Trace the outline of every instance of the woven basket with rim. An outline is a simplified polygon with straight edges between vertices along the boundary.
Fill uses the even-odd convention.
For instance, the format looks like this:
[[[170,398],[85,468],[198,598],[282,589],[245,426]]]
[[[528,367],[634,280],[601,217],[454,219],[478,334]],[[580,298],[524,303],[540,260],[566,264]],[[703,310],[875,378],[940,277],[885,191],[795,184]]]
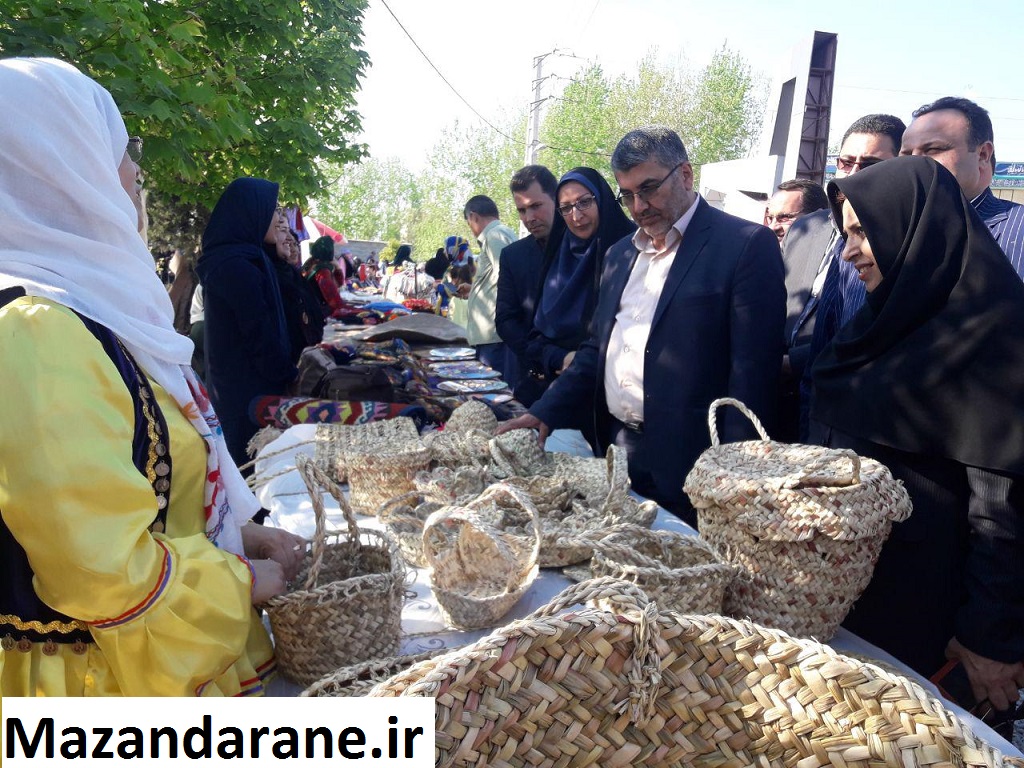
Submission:
[[[407,669],[417,663],[451,651],[447,648],[442,647],[418,653],[381,658],[341,667],[310,686],[299,695],[303,697],[364,697],[374,686]]]
[[[444,506],[448,499],[438,500],[424,492],[414,491],[393,498],[383,504],[376,514],[378,518],[392,537],[398,544],[402,556],[407,563],[418,568],[426,567],[427,563],[423,551],[422,539],[425,522],[431,514]]]
[[[496,484],[472,501],[461,507],[451,506],[440,509],[428,518],[423,531],[423,552],[431,569],[431,584],[443,617],[450,626],[461,629],[474,629],[493,626],[513,607],[535,580],[539,570],[537,562],[540,540],[537,510],[524,493],[505,484]]]
[[[330,424],[317,424],[314,441],[314,456],[317,465],[336,481],[343,483],[347,481],[348,475],[345,459],[345,454],[353,449],[364,451],[411,443],[415,445],[420,445],[419,434],[414,421],[407,417],[398,417],[391,419],[352,425]]]
[[[634,585],[605,578],[574,586],[528,618],[511,623],[470,646],[415,665],[372,689],[369,696],[435,696],[435,766],[633,766],[759,768],[876,768],[890,766],[1008,768],[1021,765],[975,737],[959,718],[913,681],[839,654],[829,647],[728,617],[657,612]],[[586,609],[555,616],[559,610],[594,598],[619,601],[616,611]]]
[[[309,457],[299,456],[297,467],[310,494],[316,519],[316,529],[310,550],[296,580],[301,586],[286,594],[273,598],[264,605],[271,623],[278,663],[286,677],[301,684],[309,685],[341,666],[396,653],[399,645],[401,613],[404,596],[406,571],[396,546],[384,533],[358,528],[351,510],[342,493],[326,474]],[[322,494],[324,488],[338,501],[347,523],[347,531],[328,534]]]
[[[724,562],[708,544],[695,536],[666,531],[654,531],[634,526],[622,526],[621,530],[595,541],[591,570],[595,577],[611,576],[636,584],[662,609],[686,613],[721,613],[727,588],[735,576],[736,567]]]
[[[683,486],[697,512],[700,534],[727,560],[740,568],[726,598],[725,612],[806,637],[830,639],[870,580],[880,551],[894,521],[906,520],[912,510],[908,494],[885,466],[847,451],[772,442],[757,419],[742,403],[725,397],[710,404],[709,419],[712,446],[701,455]],[[716,427],[716,409],[724,404],[736,405],[753,423],[763,440],[720,445]]]
[[[417,473],[427,469],[430,464],[430,453],[418,440],[414,443],[383,445],[377,447],[365,446],[350,449],[339,455],[339,461],[347,467],[349,492],[349,499],[353,509],[359,514],[372,515],[386,502],[392,498],[415,490],[413,479]]]

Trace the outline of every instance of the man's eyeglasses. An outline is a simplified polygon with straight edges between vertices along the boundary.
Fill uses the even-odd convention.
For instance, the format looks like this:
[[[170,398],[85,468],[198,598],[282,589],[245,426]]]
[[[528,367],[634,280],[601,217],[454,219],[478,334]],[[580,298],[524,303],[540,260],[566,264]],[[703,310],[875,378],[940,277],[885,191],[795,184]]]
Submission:
[[[591,195],[587,196],[583,196],[574,203],[562,205],[557,208],[563,218],[568,218],[571,214],[574,208],[581,213],[590,209],[596,201],[594,196]]]
[[[135,136],[129,138],[126,149],[127,154],[131,160],[137,163],[142,159],[143,149],[143,141],[141,137]]]
[[[686,161],[679,163],[674,167],[660,180],[656,182],[651,182],[644,185],[635,192],[623,191],[616,197],[616,201],[621,205],[627,207],[631,207],[637,198],[645,202],[649,202],[651,198],[660,188]]]
[[[780,224],[783,224],[794,221],[797,217],[801,215],[798,211],[791,213],[782,213],[774,214],[766,213],[764,217],[764,223],[767,225],[774,221]]]
[[[851,158],[837,157],[837,169],[847,173],[851,172],[856,168],[862,170],[883,161],[881,158],[864,158],[859,160]]]

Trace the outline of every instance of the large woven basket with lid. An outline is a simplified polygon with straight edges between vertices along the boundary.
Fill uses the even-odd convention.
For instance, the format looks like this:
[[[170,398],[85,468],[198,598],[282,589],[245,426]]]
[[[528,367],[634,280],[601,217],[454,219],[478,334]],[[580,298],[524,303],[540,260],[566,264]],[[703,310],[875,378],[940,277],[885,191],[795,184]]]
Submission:
[[[870,581],[878,556],[894,521],[906,520],[912,510],[909,495],[884,465],[849,451],[771,441],[756,416],[737,400],[724,398],[711,403],[709,418],[712,446],[701,455],[683,486],[697,512],[700,533],[723,557],[741,569],[726,597],[725,612],[804,637],[829,640]],[[720,444],[716,426],[716,409],[725,404],[736,406],[753,422],[763,440]]]
[[[532,616],[505,626],[470,646],[415,665],[371,689],[369,696],[435,696],[435,766],[665,766],[789,768],[910,766],[1007,768],[1019,764],[973,736],[959,718],[912,681],[841,654],[816,642],[791,638],[783,632],[720,616],[693,616],[657,611],[634,585],[600,578],[571,588]],[[619,601],[616,610],[584,609],[557,616],[558,611],[590,599]]]

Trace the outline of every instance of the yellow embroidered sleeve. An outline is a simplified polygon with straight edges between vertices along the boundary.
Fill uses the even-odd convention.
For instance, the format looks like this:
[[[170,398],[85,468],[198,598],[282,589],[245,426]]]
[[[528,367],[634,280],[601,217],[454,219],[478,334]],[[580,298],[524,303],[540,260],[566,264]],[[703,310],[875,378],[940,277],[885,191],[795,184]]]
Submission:
[[[34,587],[41,599],[56,610],[88,624],[124,695],[190,695],[235,662],[244,652],[253,615],[250,603],[251,578],[247,563],[212,546],[205,538],[201,495],[171,506],[166,534],[151,534],[148,529],[157,512],[153,489],[132,463],[133,402],[124,382],[96,339],[72,312],[46,300],[21,298],[0,311],[0,464],[0,514],[27,554],[35,575]],[[164,407],[166,419],[187,423],[176,409]],[[205,474],[205,464],[191,463]],[[201,476],[191,486],[202,488]]]

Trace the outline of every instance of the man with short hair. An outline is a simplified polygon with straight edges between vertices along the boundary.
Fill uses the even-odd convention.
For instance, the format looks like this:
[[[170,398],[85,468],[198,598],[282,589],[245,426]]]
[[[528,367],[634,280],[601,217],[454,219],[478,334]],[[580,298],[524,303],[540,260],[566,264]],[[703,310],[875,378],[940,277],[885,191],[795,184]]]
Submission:
[[[476,273],[469,293],[467,312],[468,316],[467,339],[470,345],[476,347],[480,361],[502,374],[514,375],[515,359],[508,352],[497,331],[495,323],[498,282],[500,271],[499,257],[501,250],[515,240],[515,233],[500,222],[498,209],[493,200],[483,194],[471,197],[464,207],[464,218],[469,228],[480,244]]]
[[[786,265],[787,313],[785,332],[786,354],[783,359],[780,441],[806,440],[810,384],[802,381],[818,353],[852,314],[863,304],[866,293],[854,267],[840,258],[844,244],[830,211],[826,208],[803,217],[792,225],[782,244],[783,258]],[[836,165],[836,178],[843,178],[898,154],[905,125],[898,117],[885,114],[869,114],[858,119],[845,131]]]
[[[545,265],[544,256],[549,239],[559,243],[565,228],[563,218],[555,216],[557,180],[547,167],[540,165],[528,165],[516,171],[510,180],[510,189],[520,220],[530,234],[503,248],[500,254],[495,322],[498,334],[516,358],[518,370],[517,379],[511,382],[516,399],[526,406],[531,405],[546,388],[546,384],[530,376],[525,356],[527,339],[532,328],[536,302]]]
[[[1024,279],[1024,205],[995,197],[990,188],[995,169],[994,138],[991,120],[986,110],[967,98],[943,97],[914,111],[912,121],[903,137],[900,154],[930,156],[949,170],[958,181],[964,194],[981,217],[1019,275]]]
[[[773,421],[785,303],[784,272],[776,237],[767,228],[733,217],[710,206],[694,189],[693,170],[680,137],[668,127],[652,126],[628,132],[616,147],[610,163],[620,189],[619,198],[641,229],[609,247],[589,335],[568,367],[530,409],[530,413],[504,425],[503,429],[538,428],[543,441],[551,429],[563,427],[576,402],[593,397],[593,426],[601,451],[613,443],[626,451],[633,489],[694,525],[697,518],[681,486],[700,453],[709,446],[708,407],[715,398],[727,396],[741,400],[770,425]],[[732,408],[719,415],[723,442],[754,437],[748,420]]]
[[[799,217],[812,212],[828,208],[827,196],[820,184],[808,179],[794,179],[780,183],[776,188],[776,191],[769,200],[764,217],[764,224],[774,231],[781,244],[792,223]]]

